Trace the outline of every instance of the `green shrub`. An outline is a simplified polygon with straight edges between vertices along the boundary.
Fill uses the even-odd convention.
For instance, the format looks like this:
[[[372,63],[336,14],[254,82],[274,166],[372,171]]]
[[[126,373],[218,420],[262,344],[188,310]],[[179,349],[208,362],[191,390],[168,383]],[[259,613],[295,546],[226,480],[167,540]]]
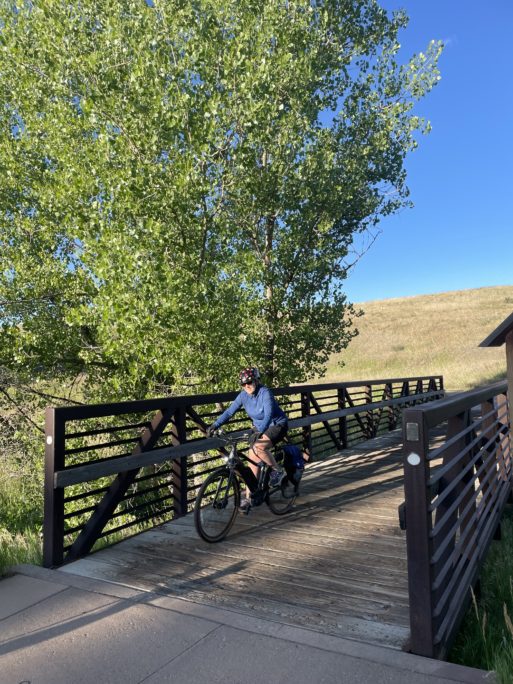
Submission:
[[[13,533],[21,532],[26,529],[40,530],[42,523],[43,499],[43,487],[41,479],[37,474],[22,473],[11,474],[0,480],[0,527],[5,527]]]
[[[12,533],[4,527],[0,526],[0,576],[5,575],[10,566],[22,563],[28,563],[40,565],[42,560],[42,543],[40,533],[32,530],[26,530],[22,532]]]

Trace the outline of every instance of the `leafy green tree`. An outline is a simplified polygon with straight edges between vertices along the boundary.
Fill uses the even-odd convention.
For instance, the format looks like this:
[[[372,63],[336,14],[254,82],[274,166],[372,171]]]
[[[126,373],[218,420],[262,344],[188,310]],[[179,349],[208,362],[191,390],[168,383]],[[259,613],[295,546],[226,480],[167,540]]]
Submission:
[[[36,380],[52,379],[54,385],[80,381],[82,397],[100,399],[141,397],[156,393],[232,386],[234,374],[242,363],[259,363],[271,382],[288,383],[321,374],[331,353],[341,351],[352,337],[354,311],[343,292],[347,255],[354,236],[408,203],[403,160],[429,125],[413,113],[413,105],[437,83],[441,45],[434,42],[404,65],[397,63],[398,33],[408,23],[404,13],[388,14],[373,0],[84,0],[77,4],[61,0],[4,1],[0,6],[0,163],[3,182],[0,191],[0,365],[16,376],[15,386],[37,388]]]

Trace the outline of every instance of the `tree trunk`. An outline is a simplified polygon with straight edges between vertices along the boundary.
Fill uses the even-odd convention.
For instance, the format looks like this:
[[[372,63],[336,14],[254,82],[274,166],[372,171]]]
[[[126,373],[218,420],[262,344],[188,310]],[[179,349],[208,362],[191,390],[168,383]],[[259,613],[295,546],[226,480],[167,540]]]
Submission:
[[[274,302],[274,292],[272,272],[272,250],[275,222],[276,218],[272,216],[267,218],[266,225],[265,245],[263,263],[264,261],[265,301],[265,308],[264,312],[265,320],[265,366],[263,370],[267,381],[271,386],[274,382],[276,373],[275,363]]]

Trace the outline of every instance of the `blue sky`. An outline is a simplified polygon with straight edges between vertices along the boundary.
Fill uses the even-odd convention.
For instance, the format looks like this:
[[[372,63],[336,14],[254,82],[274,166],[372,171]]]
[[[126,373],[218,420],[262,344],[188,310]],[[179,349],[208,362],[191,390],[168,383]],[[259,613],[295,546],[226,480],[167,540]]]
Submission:
[[[406,61],[412,54],[424,50],[431,39],[442,40],[447,44],[440,60],[441,82],[417,105],[416,112],[430,120],[433,131],[427,136],[420,136],[418,149],[407,157],[408,184],[414,207],[381,221],[379,238],[354,267],[344,285],[350,301],[357,302],[488,286],[513,284],[513,47],[513,0],[492,0],[488,3],[472,0],[381,0],[380,4],[387,9],[404,9],[410,18],[409,26],[400,35],[402,61]]]

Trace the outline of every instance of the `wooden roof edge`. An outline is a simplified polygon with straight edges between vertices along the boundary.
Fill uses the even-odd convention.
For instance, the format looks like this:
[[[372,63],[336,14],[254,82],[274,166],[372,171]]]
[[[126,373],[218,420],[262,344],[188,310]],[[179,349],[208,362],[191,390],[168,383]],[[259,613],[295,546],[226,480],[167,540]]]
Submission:
[[[484,340],[478,345],[481,347],[495,347],[503,345],[509,332],[513,331],[513,312]]]

